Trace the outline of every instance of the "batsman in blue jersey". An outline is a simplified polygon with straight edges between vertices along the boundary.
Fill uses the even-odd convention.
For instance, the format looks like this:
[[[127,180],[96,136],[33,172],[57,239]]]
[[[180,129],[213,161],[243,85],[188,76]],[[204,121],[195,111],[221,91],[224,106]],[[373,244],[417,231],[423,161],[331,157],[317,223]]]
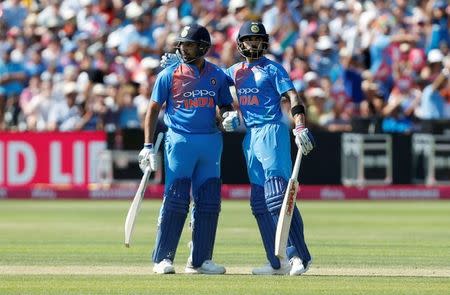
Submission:
[[[302,153],[306,155],[313,149],[315,144],[312,135],[305,126],[305,108],[294,88],[293,84],[285,69],[279,64],[264,57],[268,44],[269,38],[262,23],[258,22],[245,22],[240,29],[237,38],[238,51],[245,57],[245,61],[235,64],[228,69],[227,73],[234,83],[243,119],[247,128],[247,132],[243,142],[243,150],[246,160],[251,187],[251,208],[257,222],[269,263],[262,267],[253,269],[253,274],[258,275],[286,274],[299,275],[307,271],[312,259],[304,239],[302,218],[296,206],[294,210],[289,238],[288,256],[291,260],[281,261],[274,254],[274,246],[276,227],[283,199],[292,170],[290,147],[290,136],[288,127],[282,120],[281,100],[283,96],[289,99],[292,107],[291,112],[296,125],[294,131],[295,141]],[[223,124],[226,131],[233,131],[238,124],[237,111],[226,113]]]
[[[145,144],[139,155],[140,166],[143,171],[149,165],[154,172],[157,168],[154,148],[152,144],[158,115],[162,105],[166,106],[164,121],[168,128],[165,141],[165,187],[164,198],[159,217],[156,244],[152,256],[154,272],[161,274],[174,273],[173,261],[185,221],[189,210],[191,188],[194,205],[192,212],[192,236],[191,251],[185,271],[186,273],[225,274],[225,268],[212,262],[212,258],[219,213],[221,205],[221,192],[220,165],[223,142],[221,133],[216,125],[216,108],[220,109],[221,115],[228,117],[227,112],[232,111],[232,100],[226,75],[220,68],[206,61],[204,57],[211,45],[210,35],[204,27],[193,24],[183,28],[177,38],[177,49],[182,59],[181,63],[174,64],[166,68],[159,74],[155,83],[145,119]]]
[[[245,22],[240,29],[237,40],[238,50],[247,61],[235,64],[225,71],[235,86],[238,100],[247,131],[243,144],[243,150],[246,160],[248,173],[251,185],[251,197],[250,201],[253,214],[256,219],[269,263],[262,267],[253,269],[252,273],[256,275],[301,275],[307,271],[312,261],[308,248],[305,242],[303,230],[303,220],[296,205],[294,209],[289,237],[287,254],[289,260],[281,261],[274,255],[276,227],[284,196],[292,169],[289,127],[282,121],[281,98],[287,97],[291,104],[291,113],[295,122],[294,134],[296,143],[302,153],[306,155],[316,146],[312,134],[305,126],[305,108],[294,87],[292,82],[285,69],[279,64],[264,57],[268,45],[269,37],[262,23],[258,22]],[[230,111],[223,114],[223,126],[226,131],[230,132],[235,130],[239,124],[239,116],[237,111]],[[179,58],[173,54],[166,54],[161,61],[163,66],[169,64],[178,63]]]

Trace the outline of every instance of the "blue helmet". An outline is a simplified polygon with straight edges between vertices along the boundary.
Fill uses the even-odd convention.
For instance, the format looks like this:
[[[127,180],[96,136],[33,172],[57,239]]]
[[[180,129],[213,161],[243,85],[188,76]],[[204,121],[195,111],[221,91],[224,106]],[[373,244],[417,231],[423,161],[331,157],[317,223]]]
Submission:
[[[238,50],[244,57],[257,58],[261,57],[268,49],[268,45],[269,37],[264,26],[261,22],[247,21],[241,27],[238,34],[237,40]],[[246,37],[253,37],[255,36],[262,37],[262,41],[257,44],[255,44],[250,47],[244,45],[243,40]]]
[[[211,45],[211,40],[210,35],[207,29],[201,25],[195,24],[191,24],[183,27],[176,39],[176,43],[177,43],[175,48],[179,51],[179,53],[184,62],[190,63],[201,57],[205,56]],[[188,60],[185,59],[179,49],[182,42],[193,42],[198,44],[199,49],[197,55],[194,59]]]

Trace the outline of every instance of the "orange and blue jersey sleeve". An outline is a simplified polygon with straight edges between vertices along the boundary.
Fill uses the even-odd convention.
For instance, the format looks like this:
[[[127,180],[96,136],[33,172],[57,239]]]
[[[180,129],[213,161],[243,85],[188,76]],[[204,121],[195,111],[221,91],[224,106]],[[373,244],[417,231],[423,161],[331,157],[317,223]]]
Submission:
[[[233,100],[229,87],[232,85],[233,85],[232,80],[224,73],[222,79],[223,77],[223,83],[220,83],[219,94],[219,99],[220,99],[219,103],[219,107],[228,105],[232,104]]]
[[[229,85],[230,86],[234,85],[233,74],[233,69],[232,71],[233,66],[230,67],[226,69],[223,69],[224,72]]]
[[[287,72],[283,67],[282,65],[276,63],[272,63],[272,74],[274,86],[277,90],[280,96],[281,95],[292,89],[295,89],[291,79],[290,78]]]

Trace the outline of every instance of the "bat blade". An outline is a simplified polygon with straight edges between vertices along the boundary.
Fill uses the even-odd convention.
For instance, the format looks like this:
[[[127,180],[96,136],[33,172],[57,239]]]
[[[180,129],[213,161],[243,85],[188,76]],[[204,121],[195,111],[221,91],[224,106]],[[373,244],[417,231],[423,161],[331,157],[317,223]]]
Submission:
[[[295,205],[298,189],[298,183],[297,178],[298,176],[302,158],[302,153],[300,149],[297,153],[291,177],[288,183],[281,208],[276,230],[275,243],[275,247],[274,252],[277,257],[281,259],[286,256],[286,248],[292,219],[292,215]]]
[[[148,181],[151,171],[150,167],[147,167],[141,180],[131,205],[128,211],[125,223],[125,246],[129,248],[131,236],[133,232],[136,219],[138,211],[139,211],[140,205],[145,194],[146,186],[147,188]]]
[[[130,246],[130,242],[136,220],[137,215],[142,201],[144,197],[146,188],[147,188],[149,178],[152,171],[149,166],[145,170],[131,205],[128,211],[127,216],[125,222],[125,246],[128,247]],[[164,133],[159,133],[155,145],[155,153],[159,150],[160,145],[164,136]]]
[[[286,256],[286,250],[290,227],[292,219],[292,215],[294,208],[299,185],[297,180],[290,178],[285,194],[279,217],[276,231],[275,242],[275,255],[281,259]]]
[[[286,191],[278,220],[277,229],[275,236],[275,254],[278,258],[282,258],[286,256],[286,251],[287,243],[289,236],[289,231],[291,227],[292,216],[293,210],[294,212],[295,201],[297,197],[298,185],[298,181],[294,179],[290,179]]]

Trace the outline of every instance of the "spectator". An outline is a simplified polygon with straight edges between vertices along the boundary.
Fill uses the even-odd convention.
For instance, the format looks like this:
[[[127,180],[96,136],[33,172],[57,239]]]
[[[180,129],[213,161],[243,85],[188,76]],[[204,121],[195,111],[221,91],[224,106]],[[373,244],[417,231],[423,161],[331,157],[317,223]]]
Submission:
[[[337,78],[339,66],[338,56],[336,52],[336,48],[333,41],[330,36],[326,35],[327,36],[320,36],[316,44],[314,53],[310,57],[309,62],[312,69],[321,77],[326,77],[330,78],[333,83]]]
[[[449,114],[445,113],[445,102],[443,97],[440,93],[446,86],[448,82],[450,75],[450,67],[448,64],[430,85],[425,87],[422,94],[420,106],[417,112],[418,117],[422,119],[439,119],[450,118]]]
[[[81,117],[81,112],[80,107],[76,104],[76,100],[78,93],[76,82],[66,83],[64,90],[65,100],[60,102],[56,103],[51,107],[48,119],[48,131],[70,131],[75,130],[78,128]]]
[[[52,94],[53,87],[53,83],[50,77],[45,78],[41,81],[37,77],[34,83],[38,85],[31,85],[31,89],[26,89],[23,93],[30,91],[32,96],[30,101],[26,104],[22,99],[23,107],[24,120],[28,130],[37,131],[46,131],[48,126],[49,118],[49,112],[54,105],[55,101]],[[33,94],[33,87],[37,87],[35,86],[40,86],[40,91]]]
[[[362,75],[362,70],[360,67],[360,62],[358,61],[358,57],[350,52],[346,48],[342,48],[340,52],[340,59],[342,68],[342,72],[341,76],[342,82],[344,89],[345,94],[353,103],[358,104],[364,99],[364,96],[361,85],[363,80]]]
[[[122,129],[127,128],[139,128],[141,123],[139,119],[138,111],[137,107],[133,103],[133,99],[135,91],[134,86],[128,85],[122,89],[118,95],[118,103],[117,101],[118,107],[118,128]]]
[[[22,25],[28,14],[28,12],[26,8],[22,5],[20,0],[8,0],[3,3],[3,18],[6,24],[9,28],[16,27],[20,28]]]
[[[14,109],[18,104],[18,98],[24,88],[25,83],[26,79],[26,74],[24,69],[21,63],[18,63],[12,60],[11,55],[14,49],[10,48],[4,52],[0,60],[0,130],[3,130],[5,128],[4,123],[4,117],[5,107],[8,106]],[[12,125],[14,122],[13,118],[10,118]],[[15,111],[14,112],[14,116],[16,116]]]
[[[139,97],[140,105],[146,104],[142,94],[152,85],[159,68],[155,65],[162,52],[173,50],[174,31],[193,22],[200,22],[210,29],[213,44],[207,59],[223,67],[233,64],[240,58],[235,45],[237,30],[243,22],[250,19],[262,20],[272,36],[268,55],[282,64],[289,73],[297,91],[307,92],[314,88],[322,87],[326,96],[327,115],[334,118],[339,110],[347,114],[354,107],[353,116],[392,116],[404,113],[402,106],[411,98],[411,92],[420,92],[441,74],[443,60],[449,53],[450,36],[448,27],[450,10],[447,1],[438,0],[428,1],[386,1],[322,0],[318,1],[272,0],[245,1],[241,0],[219,1],[164,0],[160,1],[63,0],[29,1],[27,8],[18,0],[6,0],[1,3],[0,32],[0,128],[25,128],[27,119],[33,121],[27,104],[35,97],[47,97],[49,88],[52,104],[67,100],[63,90],[67,82],[77,82],[77,104],[82,107],[81,117],[90,113],[93,87],[98,83],[103,84],[109,95],[103,98],[106,110],[102,120],[110,131],[119,126],[119,118],[127,117],[124,122],[139,122],[139,114],[135,117],[134,101]],[[404,76],[410,76],[413,89],[405,94],[398,88],[404,83]],[[450,100],[449,87],[442,86],[440,93],[446,106]],[[141,94],[134,98],[136,90],[122,91],[128,85],[143,87]],[[17,71],[15,75],[2,74],[11,70],[12,63]],[[6,71],[4,56],[7,51],[10,61]],[[346,59],[338,54],[343,47],[347,50]],[[5,127],[3,116],[6,107],[8,122]],[[396,74],[398,62],[404,75]],[[31,123],[27,126],[32,129],[42,129]],[[43,73],[46,82],[37,82]],[[427,88],[427,95],[437,92]],[[426,103],[416,108],[419,113]],[[10,82],[7,75],[17,77]],[[8,94],[8,103],[5,92],[17,88]],[[311,100],[313,110],[317,101]],[[371,69],[371,76],[363,76]],[[400,109],[394,107],[401,100]],[[48,84],[47,78],[51,78],[51,88]],[[103,77],[112,78],[108,82]]]

